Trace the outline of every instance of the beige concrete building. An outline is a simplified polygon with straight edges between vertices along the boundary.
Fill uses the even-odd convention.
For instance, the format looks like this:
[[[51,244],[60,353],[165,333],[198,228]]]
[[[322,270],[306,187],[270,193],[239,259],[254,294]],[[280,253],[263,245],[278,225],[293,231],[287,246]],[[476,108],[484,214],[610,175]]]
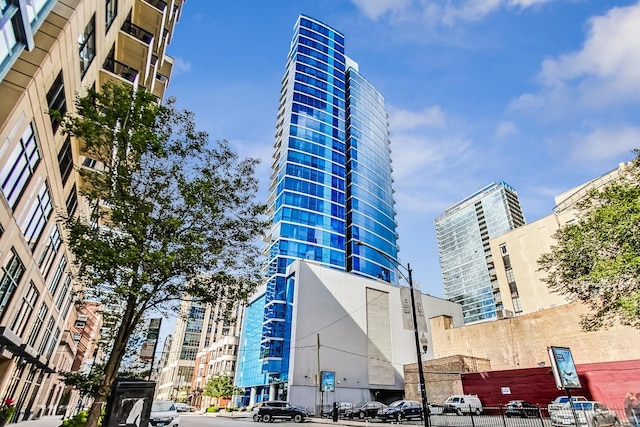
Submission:
[[[95,167],[95,161],[83,155],[76,141],[61,134],[59,123],[47,114],[49,110],[74,111],[74,94],[84,94],[89,86],[99,87],[106,81],[112,80],[145,88],[162,99],[174,61],[164,53],[182,5],[182,0],[38,0],[1,0],[0,43],[0,216],[0,391],[0,396],[16,399],[18,410],[14,420],[53,414],[65,386],[54,372],[72,369],[78,347],[73,300],[75,284],[70,272],[72,258],[64,243],[64,231],[58,222],[56,212],[80,213],[86,207],[78,195],[79,182],[76,172],[77,167]]]
[[[172,336],[166,360],[159,372],[157,391],[157,399],[171,399],[199,406],[201,393],[208,378],[214,375],[234,376],[238,349],[240,330],[244,313],[244,307],[240,306],[233,309],[228,319],[224,318],[224,301],[216,305],[201,303],[188,298],[182,301],[180,309],[181,316],[178,317]],[[205,405],[210,402],[205,399]]]
[[[590,332],[581,331],[580,316],[587,313],[587,308],[580,303],[576,302],[515,317],[457,328],[451,327],[449,318],[442,316],[430,319],[435,359],[463,354],[490,361],[490,370],[503,370],[523,368],[533,368],[544,362],[548,367],[550,362],[547,352],[547,346],[557,346],[570,347],[576,364],[583,364],[640,359],[640,346],[637,345],[638,330],[627,326],[615,325],[605,330]]]
[[[541,255],[549,251],[555,242],[553,235],[561,226],[576,220],[575,204],[591,189],[599,188],[617,178],[626,170],[626,164],[620,164],[617,168],[608,173],[567,191],[555,197],[556,206],[553,213],[534,222],[522,226],[490,240],[490,245],[495,275],[502,300],[504,311],[499,317],[519,316],[569,303],[563,296],[550,292],[543,280],[545,273],[538,270],[537,261]]]

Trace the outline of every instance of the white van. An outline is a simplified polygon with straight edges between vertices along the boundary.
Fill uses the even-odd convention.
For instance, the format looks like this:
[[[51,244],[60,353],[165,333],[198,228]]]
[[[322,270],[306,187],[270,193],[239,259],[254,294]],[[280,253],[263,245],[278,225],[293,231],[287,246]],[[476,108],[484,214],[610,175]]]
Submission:
[[[443,413],[455,413],[462,416],[465,413],[473,413],[479,416],[483,411],[483,407],[481,402],[477,395],[451,395],[444,403]]]

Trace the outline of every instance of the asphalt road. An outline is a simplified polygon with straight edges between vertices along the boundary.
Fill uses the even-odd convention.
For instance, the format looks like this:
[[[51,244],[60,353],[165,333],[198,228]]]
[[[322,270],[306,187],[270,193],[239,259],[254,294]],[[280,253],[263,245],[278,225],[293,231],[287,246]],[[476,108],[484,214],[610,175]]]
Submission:
[[[431,415],[429,427],[550,427],[549,419],[529,418],[524,419],[518,418],[504,418],[500,416],[484,415],[479,416]],[[180,427],[268,427],[262,423],[255,423],[246,413],[241,415],[236,413],[235,415],[216,416],[196,414],[185,414],[180,416]],[[339,420],[336,424],[330,419],[307,418],[303,424],[318,424],[333,425],[341,427],[370,427],[374,424],[378,427],[398,427],[398,423],[383,423],[378,420],[361,421],[357,420]],[[424,421],[414,420],[410,421],[404,421],[400,424],[413,427],[424,426]],[[290,421],[275,421],[271,426],[276,427],[281,424],[281,427],[293,427],[297,425]]]

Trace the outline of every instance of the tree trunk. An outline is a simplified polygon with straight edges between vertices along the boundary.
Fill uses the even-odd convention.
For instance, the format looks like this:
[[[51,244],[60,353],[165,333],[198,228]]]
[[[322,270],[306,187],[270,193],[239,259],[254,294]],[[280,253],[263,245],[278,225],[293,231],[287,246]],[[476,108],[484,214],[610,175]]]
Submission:
[[[125,310],[123,314],[122,320],[115,339],[114,344],[105,367],[104,374],[88,415],[85,427],[98,427],[98,422],[103,408],[106,403],[110,393],[112,385],[117,376],[122,358],[126,350],[126,345],[131,334],[135,317],[136,300],[134,296],[130,296]]]

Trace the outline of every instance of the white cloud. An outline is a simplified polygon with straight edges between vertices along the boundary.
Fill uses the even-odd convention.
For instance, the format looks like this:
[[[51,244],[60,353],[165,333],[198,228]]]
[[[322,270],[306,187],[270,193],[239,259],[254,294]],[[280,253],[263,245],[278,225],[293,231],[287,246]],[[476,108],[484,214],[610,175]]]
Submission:
[[[589,22],[588,34],[581,49],[555,58],[546,59],[542,64],[540,76],[543,87],[538,94],[525,94],[512,102],[512,108],[528,111],[535,111],[548,115],[562,115],[568,111],[574,111],[578,108],[585,109],[598,109],[640,101],[640,13],[640,1],[634,5],[623,7],[615,7],[604,15],[593,17]]]
[[[387,14],[398,20],[412,20],[421,19],[429,23],[440,22],[446,25],[452,25],[459,21],[471,22],[480,20],[501,8],[517,9],[522,10],[552,1],[554,0],[462,0],[455,2],[440,0],[351,0],[368,17],[375,20]]]
[[[494,138],[499,139],[504,139],[510,136],[517,134],[518,130],[517,126],[512,122],[508,121],[504,121],[499,123],[496,129],[494,134]]]
[[[191,71],[191,63],[184,60],[180,58],[176,57],[174,60],[173,71],[175,74],[182,73],[187,73]]]
[[[584,135],[576,135],[571,138],[571,151],[568,160],[571,164],[584,163],[610,163],[614,158],[619,158],[626,153],[629,153],[640,145],[640,127],[628,126],[611,126],[609,127],[597,128]]]
[[[366,14],[370,18],[374,20],[387,13],[399,12],[407,8],[411,5],[412,0],[352,0],[354,4]]]
[[[417,112],[395,109],[392,107],[389,108],[389,119],[390,127],[392,132],[401,132],[421,127],[441,128],[445,126],[446,122],[445,116],[440,107],[435,106],[430,108],[425,108],[424,110]]]

